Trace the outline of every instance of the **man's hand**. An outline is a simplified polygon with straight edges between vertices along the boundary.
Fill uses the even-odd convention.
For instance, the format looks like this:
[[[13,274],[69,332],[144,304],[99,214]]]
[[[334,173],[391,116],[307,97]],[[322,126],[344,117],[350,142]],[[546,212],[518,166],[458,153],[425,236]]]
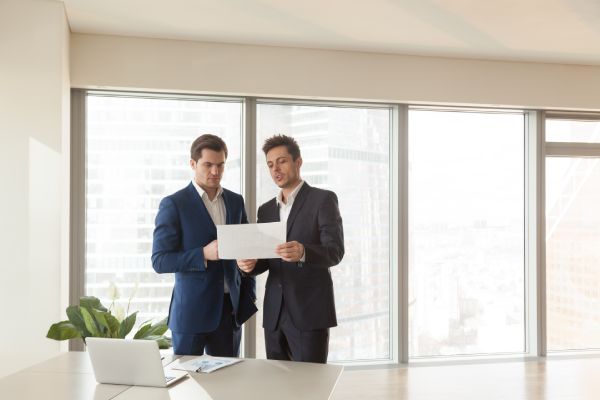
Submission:
[[[254,269],[256,265],[257,261],[256,259],[240,259],[242,260],[237,260],[237,264],[240,270],[244,272],[245,273],[251,273]]]
[[[277,246],[276,252],[284,261],[289,262],[297,262],[301,259],[304,254],[304,246],[300,243],[296,241],[290,241],[292,242],[287,242]]]
[[[218,245],[217,240],[213,240],[213,241],[203,248],[203,251],[204,259],[214,261],[219,259],[218,256]]]

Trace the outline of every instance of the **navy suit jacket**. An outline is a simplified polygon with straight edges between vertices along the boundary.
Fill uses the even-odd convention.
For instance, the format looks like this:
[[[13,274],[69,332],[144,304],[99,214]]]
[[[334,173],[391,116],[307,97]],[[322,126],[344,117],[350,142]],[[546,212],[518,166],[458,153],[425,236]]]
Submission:
[[[302,331],[330,328],[337,325],[333,285],[329,267],[339,264],[344,254],[343,224],[338,207],[337,196],[331,191],[311,187],[305,182],[299,191],[295,199],[287,221],[287,241],[296,240],[305,246],[305,261],[296,263],[285,262],[281,258],[260,260],[251,274],[255,275],[269,270],[265,291],[263,318],[263,327],[270,330],[276,329],[282,301],[286,303],[286,308],[295,326]],[[280,221],[279,209],[274,198],[259,208],[257,222],[262,223]]]
[[[224,298],[224,279],[228,283],[236,323],[240,326],[258,310],[255,306],[255,279],[249,276],[242,276],[237,267],[235,260],[208,261],[206,269],[202,248],[217,238],[216,228],[199,194],[191,182],[187,187],[165,198],[161,201],[155,223],[152,254],[152,266],[157,273],[175,273],[175,281],[170,306],[168,324],[172,332],[183,334],[207,333],[216,330],[220,322]],[[235,224],[248,223],[242,196],[223,188],[223,198],[226,210],[226,224]]]

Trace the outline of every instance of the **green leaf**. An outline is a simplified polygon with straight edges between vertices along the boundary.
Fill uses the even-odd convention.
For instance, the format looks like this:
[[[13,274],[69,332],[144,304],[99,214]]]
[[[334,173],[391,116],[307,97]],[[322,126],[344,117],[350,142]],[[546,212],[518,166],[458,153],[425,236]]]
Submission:
[[[85,308],[81,307],[80,309],[83,317],[86,329],[90,332],[91,336],[96,337],[100,337],[102,336],[98,329],[96,325],[96,323],[90,312]]]
[[[91,296],[85,296],[80,298],[80,306],[83,307],[90,309],[94,309],[105,312],[108,311],[101,303],[99,299],[97,297]]]
[[[143,340],[155,340],[158,344],[160,349],[167,349],[171,347],[172,346],[171,339],[171,338],[164,336],[154,335],[153,335],[143,338]]]
[[[151,328],[152,326],[149,322],[148,324],[141,326],[134,336],[134,339],[140,339],[145,338],[148,334],[148,332]]]
[[[147,334],[150,335],[162,335],[168,330],[167,319],[168,318],[164,318],[164,319],[160,321],[153,325],[152,326],[150,330]]]
[[[142,339],[148,336],[160,336],[164,334],[168,329],[167,322],[167,318],[163,319],[155,324],[150,324],[144,325],[139,329],[134,338],[135,339]]]
[[[157,341],[159,345],[159,349],[168,349],[172,347],[172,343],[171,338],[163,336],[159,339]]]
[[[91,311],[93,316],[95,319],[100,328],[103,335],[103,336],[110,337],[110,328],[106,320],[105,316],[107,313],[92,309]]]
[[[70,339],[77,338],[81,337],[79,330],[69,321],[62,321],[51,325],[46,336],[48,338],[56,340],[65,340]]]
[[[124,338],[129,334],[133,327],[135,323],[136,319],[137,311],[130,315],[121,322],[119,330],[119,336],[120,338]]]
[[[81,336],[84,337],[91,336],[90,332],[86,329],[84,320],[79,307],[75,305],[67,307],[66,312],[69,321],[73,324],[75,328],[79,330]]]
[[[118,338],[119,336],[119,330],[120,324],[116,317],[109,313],[106,313],[105,316],[106,321],[109,327],[109,329],[110,337],[114,338]]]
[[[151,324],[152,320],[153,319],[149,319],[145,321],[140,324],[140,328],[142,326],[145,326],[147,324]]]

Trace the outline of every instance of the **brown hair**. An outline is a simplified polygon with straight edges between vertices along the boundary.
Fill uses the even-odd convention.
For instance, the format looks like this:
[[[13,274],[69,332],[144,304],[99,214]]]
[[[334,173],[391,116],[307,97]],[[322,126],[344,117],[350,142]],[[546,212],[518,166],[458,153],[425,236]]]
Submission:
[[[288,152],[292,157],[294,161],[300,157],[301,157],[300,149],[298,144],[295,139],[289,136],[278,134],[280,135],[275,135],[265,140],[264,144],[262,149],[265,155],[272,149],[279,146],[286,146]]]
[[[204,134],[195,139],[191,146],[190,153],[190,158],[196,161],[201,158],[203,149],[207,149],[219,152],[223,151],[225,154],[225,158],[227,158],[228,152],[227,147],[224,141],[219,137],[215,135],[209,134]]]

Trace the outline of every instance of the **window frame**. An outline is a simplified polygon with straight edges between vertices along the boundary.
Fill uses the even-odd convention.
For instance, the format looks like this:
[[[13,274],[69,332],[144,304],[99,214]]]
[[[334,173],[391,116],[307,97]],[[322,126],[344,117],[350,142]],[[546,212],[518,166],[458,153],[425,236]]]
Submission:
[[[85,177],[86,99],[88,93],[101,93],[105,95],[223,101],[242,101],[241,174],[241,183],[250,222],[256,222],[256,116],[257,104],[286,104],[322,106],[389,108],[391,113],[390,160],[390,213],[392,220],[390,228],[390,335],[391,351],[389,359],[363,362],[344,363],[352,368],[368,365],[399,365],[473,362],[471,360],[516,359],[546,356],[545,285],[545,218],[544,199],[545,185],[544,166],[547,153],[553,151],[553,144],[545,144],[544,131],[546,112],[537,110],[525,110],[525,294],[525,353],[512,355],[498,355],[435,357],[420,359],[409,359],[408,348],[408,138],[408,107],[482,111],[506,111],[510,109],[498,107],[462,107],[392,103],[337,101],[321,101],[309,99],[292,99],[162,93],[137,92],[133,91],[72,89],[71,93],[70,204],[70,253],[69,304],[77,304],[79,297],[84,294],[85,256]],[[255,316],[244,326],[243,353],[245,357],[254,357],[256,352],[256,321]],[[71,341],[70,350],[83,350],[83,345],[79,342]]]
[[[538,223],[540,215],[544,216],[543,201],[543,188],[537,186],[543,173],[544,161],[541,144],[543,144],[543,112],[534,110],[527,110],[503,107],[435,105],[408,105],[408,110],[446,112],[477,113],[516,113],[523,114],[524,120],[523,132],[524,136],[524,204],[524,261],[523,265],[524,287],[524,352],[471,354],[463,355],[412,357],[406,353],[407,364],[440,364],[495,360],[533,358],[545,355],[545,347],[540,347],[545,341],[545,319],[542,319],[544,306],[541,302],[545,298],[543,272],[541,254],[545,254],[544,237],[538,233],[543,231],[543,226]],[[408,225],[406,229],[405,253],[408,259]],[[408,322],[407,329],[403,331],[406,341],[406,348],[408,353]],[[408,319],[408,305],[403,311]],[[407,274],[408,278],[408,260],[407,263]],[[406,287],[408,291],[408,281]]]
[[[252,99],[253,142],[256,147],[257,133],[257,106],[262,105],[280,105],[318,107],[359,108],[368,109],[387,109],[390,114],[390,135],[389,140],[390,146],[389,181],[390,195],[389,202],[391,221],[399,221],[400,208],[398,185],[398,158],[400,141],[398,139],[402,135],[406,136],[406,130],[399,122],[401,115],[402,109],[408,110],[406,106],[397,104],[342,101],[327,101],[304,99],[285,99],[257,97]],[[404,345],[399,341],[408,335],[400,335],[402,325],[401,320],[405,314],[398,301],[398,289],[402,283],[399,278],[401,274],[401,268],[398,256],[398,246],[393,245],[400,234],[397,228],[397,224],[391,223],[389,232],[391,245],[389,257],[390,287],[389,309],[390,333],[390,357],[383,359],[340,361],[335,363],[351,366],[364,366],[397,364],[405,355]],[[254,315],[245,333],[248,340],[253,340],[254,352],[246,356],[255,357],[256,329],[256,318]],[[252,188],[252,201],[256,203],[256,181],[257,173],[255,169],[253,179],[249,184]],[[256,148],[248,150],[247,156],[249,162],[253,161],[253,168],[256,164]],[[256,214],[253,219],[248,218],[250,222],[255,222]],[[408,300],[408,295],[406,295],[406,305]],[[253,209],[257,210],[257,203]],[[407,172],[407,167],[403,170]]]

